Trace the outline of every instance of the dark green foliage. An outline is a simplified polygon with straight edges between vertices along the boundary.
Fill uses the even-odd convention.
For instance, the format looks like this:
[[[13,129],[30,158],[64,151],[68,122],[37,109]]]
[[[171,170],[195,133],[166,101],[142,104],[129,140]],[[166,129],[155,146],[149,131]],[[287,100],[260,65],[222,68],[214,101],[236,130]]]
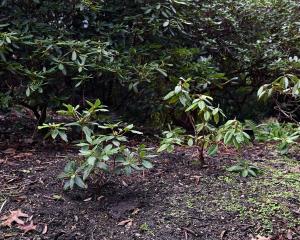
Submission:
[[[206,1],[188,0],[170,0],[164,1],[152,0],[100,1],[82,0],[66,1],[28,0],[22,1],[0,0],[0,63],[1,89],[0,102],[3,107],[20,104],[33,110],[40,122],[44,121],[46,108],[59,106],[66,100],[73,102],[84,102],[84,96],[91,98],[99,98],[116,109],[121,110],[131,117],[134,115],[140,121],[163,125],[170,118],[185,125],[184,119],[171,109],[167,110],[161,100],[164,95],[176,86],[180,78],[191,79],[191,92],[211,95],[228,116],[246,117],[261,117],[272,111],[272,102],[265,108],[262,104],[258,105],[255,95],[258,88],[285,74],[299,75],[299,21],[299,3],[295,0],[250,0],[242,1],[228,0]]]
[[[188,120],[191,127],[192,127],[192,131],[186,133],[186,131],[178,127],[174,129],[169,128],[169,131],[163,132],[164,137],[157,152],[167,151],[172,153],[175,145],[185,145],[195,148],[198,154],[198,160],[203,166],[204,162],[204,152],[207,148],[208,155],[213,156],[218,152],[218,145],[221,140],[224,142],[224,145],[231,145],[238,149],[240,149],[242,145],[249,143],[250,137],[244,130],[244,125],[236,119],[232,120],[228,120],[225,124],[219,127],[215,126],[220,122],[220,118],[225,118],[223,111],[218,107],[213,107],[213,98],[207,95],[201,94],[192,94],[190,90],[190,83],[191,79],[184,80],[183,77],[174,90],[168,93],[164,98],[167,102],[183,115],[185,115]]]
[[[137,147],[128,147],[126,134],[130,132],[134,134],[143,134],[133,129],[133,124],[126,125],[119,122],[115,123],[111,122],[100,124],[97,120],[100,116],[99,114],[108,111],[98,98],[94,103],[87,100],[88,108],[81,110],[79,105],[75,106],[65,104],[65,110],[58,111],[59,114],[69,117],[74,121],[66,124],[60,123],[54,123],[44,124],[38,129],[49,129],[49,133],[45,137],[51,136],[54,140],[59,136],[63,141],[68,142],[67,135],[68,130],[74,128],[78,129],[81,134],[81,139],[75,145],[79,150],[78,154],[80,157],[79,161],[69,161],[60,177],[66,179],[64,189],[72,188],[77,185],[82,188],[86,187],[85,181],[89,178],[91,174],[96,173],[103,172],[107,174],[124,174],[129,175],[134,171],[139,171],[152,168],[152,163],[147,160],[155,155],[148,154],[149,149],[142,144]]]

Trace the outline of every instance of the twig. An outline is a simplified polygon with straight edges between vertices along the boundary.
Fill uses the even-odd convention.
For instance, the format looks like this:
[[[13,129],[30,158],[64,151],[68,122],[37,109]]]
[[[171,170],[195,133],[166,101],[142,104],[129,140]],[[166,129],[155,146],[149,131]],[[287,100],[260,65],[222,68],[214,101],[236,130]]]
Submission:
[[[197,233],[190,229],[186,227],[182,227],[182,231],[183,229],[184,231],[193,235],[197,237],[199,235]]]
[[[96,229],[96,226],[91,233],[91,240],[94,240],[94,233]]]
[[[0,213],[1,213],[4,207],[7,202],[7,199],[5,199],[0,208]]]
[[[186,230],[184,230],[184,232],[185,240],[188,240],[188,235]]]
[[[293,113],[299,108],[297,106],[296,109],[293,111],[284,110],[280,105],[280,104],[276,98],[275,100],[275,105],[276,103],[275,109],[277,110],[286,117],[293,122],[298,123],[298,121],[293,117]]]

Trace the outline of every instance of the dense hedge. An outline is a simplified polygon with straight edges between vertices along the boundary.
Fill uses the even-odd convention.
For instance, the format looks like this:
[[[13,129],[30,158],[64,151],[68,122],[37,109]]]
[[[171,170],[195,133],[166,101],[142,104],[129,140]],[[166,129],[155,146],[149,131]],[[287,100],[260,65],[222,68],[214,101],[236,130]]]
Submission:
[[[192,92],[208,93],[213,96],[229,116],[260,118],[272,112],[272,105],[257,105],[256,92],[259,87],[287,73],[299,74],[300,30],[300,3],[296,0],[247,0],[243,1],[227,0],[170,0],[166,1],[150,0],[116,0],[106,1],[78,0],[64,1],[20,0],[1,0],[0,21],[0,100],[2,108],[18,104],[25,106],[33,110],[38,118],[43,122],[45,109],[49,107],[55,108],[63,102],[81,102],[85,98],[101,98],[105,103],[142,121],[160,123],[167,117],[178,118],[172,110],[166,110],[161,98],[176,85],[181,77],[191,78]]]

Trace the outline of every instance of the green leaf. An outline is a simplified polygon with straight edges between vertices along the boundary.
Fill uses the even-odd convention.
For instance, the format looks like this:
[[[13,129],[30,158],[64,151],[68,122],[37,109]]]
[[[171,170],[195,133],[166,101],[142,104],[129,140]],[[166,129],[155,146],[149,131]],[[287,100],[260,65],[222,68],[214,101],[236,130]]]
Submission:
[[[11,40],[7,35],[5,39],[7,43],[11,43]]]
[[[211,145],[209,149],[208,150],[208,155],[210,156],[214,156],[218,151],[218,146],[216,143],[215,145]]]
[[[186,96],[181,95],[180,97],[179,95],[179,99],[182,105],[185,106],[186,106],[187,100],[185,97]]]
[[[72,54],[72,58],[71,56],[72,61],[75,61],[77,59],[77,55],[76,51],[73,51]]]
[[[131,124],[124,128],[125,131],[127,131],[131,130],[134,126],[135,125]]]
[[[149,169],[153,168],[153,164],[151,162],[144,160],[143,159],[142,164],[145,168]]]
[[[109,169],[108,165],[104,162],[99,162],[97,165],[97,167],[105,171],[106,172],[110,171],[109,170]]]
[[[203,101],[199,101],[198,104],[199,109],[201,110],[205,109],[205,102]]]
[[[209,122],[208,121],[210,120],[210,116],[211,116],[209,111],[207,111],[204,113],[204,117],[205,121]]]
[[[227,145],[231,140],[234,134],[234,130],[231,130],[227,131],[224,137],[224,144]]]
[[[177,93],[181,92],[182,88],[181,90],[181,86],[176,86],[175,88],[175,92],[174,90],[175,94],[179,94]]]
[[[166,150],[169,146],[168,144],[165,144],[161,145],[157,151],[158,152],[162,152]]]
[[[91,156],[89,158],[88,156],[87,162],[88,164],[93,166],[94,164],[95,166],[96,158],[97,157]]]
[[[75,184],[81,188],[87,188],[87,187],[83,181],[79,176],[76,176],[75,179]]]
[[[227,169],[227,171],[232,172],[239,172],[243,171],[244,168],[241,166],[239,165],[235,165],[230,167]]]
[[[193,140],[192,138],[189,138],[188,142],[188,146],[193,146],[194,141]]]
[[[169,25],[170,21],[168,20],[167,20],[163,23],[163,27],[167,27]]]
[[[26,90],[26,96],[29,97],[30,95],[30,90],[29,86]]]
[[[132,171],[132,170],[131,166],[126,166],[124,169],[125,173],[127,176],[131,175]]]
[[[58,66],[58,69],[62,71],[65,69],[63,64],[61,62]]]
[[[83,126],[82,131],[83,131],[88,142],[91,143],[92,141],[91,137],[92,131],[89,127],[85,126]]]
[[[172,91],[170,92],[162,99],[167,100],[169,99],[175,95],[175,93],[176,92]]]
[[[71,161],[67,163],[64,169],[64,172],[69,173],[74,171],[76,166],[74,161]]]
[[[86,180],[89,176],[93,169],[93,166],[89,165],[91,166],[86,167],[84,171],[83,172],[83,180]]]
[[[219,113],[217,113],[213,115],[214,121],[217,125],[219,122]]]
[[[255,171],[251,169],[248,169],[249,174],[254,177],[258,176],[257,175]]]
[[[65,132],[59,131],[58,133],[62,140],[66,142],[68,142],[67,136]]]
[[[70,180],[66,180],[64,184],[64,188],[63,186],[64,190],[67,190],[72,187],[70,185]]]
[[[244,169],[241,173],[242,178],[243,177],[247,177],[248,176],[248,172],[249,170],[248,169]]]
[[[264,86],[261,86],[258,91],[257,94],[258,98],[260,99],[261,98],[264,91]]]
[[[163,69],[157,68],[156,70],[160,73],[165,77],[168,77],[168,75]]]
[[[70,188],[73,189],[74,188],[75,180],[73,179],[76,179],[72,176],[69,181]]]
[[[60,132],[56,129],[55,129],[51,131],[51,136],[53,139],[57,139],[56,138],[59,133]]]
[[[115,140],[111,142],[113,143],[112,144],[116,146],[117,147],[121,146],[120,145],[120,142]]]

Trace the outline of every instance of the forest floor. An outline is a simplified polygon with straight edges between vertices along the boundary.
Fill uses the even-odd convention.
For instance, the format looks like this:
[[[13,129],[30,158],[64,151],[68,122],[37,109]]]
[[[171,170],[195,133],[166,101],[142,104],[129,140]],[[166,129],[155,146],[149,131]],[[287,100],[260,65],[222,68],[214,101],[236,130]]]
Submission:
[[[192,150],[188,151],[178,148],[174,154],[163,154],[154,159],[154,168],[144,173],[121,178],[117,177],[110,178],[104,185],[97,180],[86,190],[63,191],[62,181],[56,177],[62,170],[66,162],[76,156],[76,150],[66,145],[31,141],[32,125],[30,121],[19,121],[16,116],[0,120],[0,219],[19,209],[29,217],[19,218],[25,220],[25,227],[32,221],[31,227],[23,228],[15,224],[10,227],[0,225],[0,239],[94,240],[129,240],[133,239],[154,240],[190,240],[194,239],[215,240],[274,239],[278,240],[293,239],[300,239],[300,155],[296,152],[289,156],[279,156],[273,144],[254,143],[243,151],[243,156],[253,164],[260,168],[262,173],[256,178],[243,178],[225,170],[236,162],[237,154],[233,149],[223,149],[217,157],[207,159],[207,168],[200,168],[193,163]]]

